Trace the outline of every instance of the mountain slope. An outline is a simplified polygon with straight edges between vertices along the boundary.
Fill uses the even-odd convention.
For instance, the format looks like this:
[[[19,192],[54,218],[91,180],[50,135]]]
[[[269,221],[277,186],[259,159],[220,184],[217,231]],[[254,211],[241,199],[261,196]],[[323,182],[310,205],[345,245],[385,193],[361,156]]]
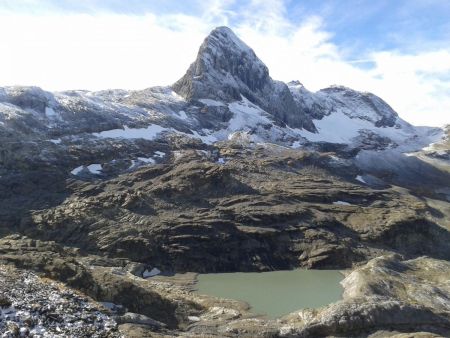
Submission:
[[[249,47],[228,28],[220,27],[211,32],[201,46],[196,60],[190,67],[185,75],[171,87],[156,87],[138,91],[113,90],[96,92],[74,91],[51,93],[35,87],[8,87],[0,90],[0,135],[11,135],[24,139],[33,139],[33,135],[40,140],[47,139],[58,143],[61,137],[72,136],[87,138],[115,135],[131,139],[149,129],[148,139],[154,139],[164,134],[177,134],[199,139],[207,143],[232,139],[238,139],[248,142],[267,142],[296,147],[312,142],[342,143],[354,148],[381,149],[403,147],[403,151],[417,150],[440,139],[441,131],[435,128],[418,129],[403,121],[391,107],[381,99],[370,93],[362,93],[343,87],[331,87],[315,93],[310,92],[297,82],[286,84],[271,79],[268,69]],[[109,133],[97,133],[114,129],[118,131]],[[138,133],[120,131],[138,129]]]
[[[201,46],[197,59],[185,74],[175,85],[134,91],[120,90],[47,92],[37,87],[6,87],[0,89],[0,263],[34,270],[48,277],[59,280],[114,308],[137,312],[117,314],[116,318],[132,337],[155,331],[168,336],[199,335],[261,336],[320,335],[356,336],[378,330],[424,330],[447,334],[449,300],[443,296],[437,300],[423,296],[431,286],[441,296],[450,258],[450,180],[448,139],[440,128],[415,127],[402,120],[381,98],[342,87],[331,87],[312,93],[297,82],[286,84],[271,79],[267,68],[230,29],[222,27],[214,30]],[[300,268],[356,269],[345,281],[348,298],[319,311],[305,310],[276,321],[254,318],[249,322],[248,310],[235,310],[236,303],[193,294],[185,275],[144,280],[145,271],[162,271],[167,275],[180,272],[261,271]],[[388,284],[375,276],[380,271],[394,277]],[[423,287],[411,288],[417,279]]]

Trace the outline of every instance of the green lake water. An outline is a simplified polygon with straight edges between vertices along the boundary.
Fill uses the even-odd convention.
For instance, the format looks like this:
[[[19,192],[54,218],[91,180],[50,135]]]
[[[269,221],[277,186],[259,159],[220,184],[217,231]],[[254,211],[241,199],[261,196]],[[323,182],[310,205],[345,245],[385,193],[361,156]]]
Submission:
[[[303,308],[317,308],[332,303],[341,299],[343,289],[339,283],[344,277],[339,271],[335,270],[297,270],[256,273],[232,273],[202,274],[198,275],[197,292],[218,297],[246,301],[250,306],[253,313],[266,315],[272,318],[278,317]]]

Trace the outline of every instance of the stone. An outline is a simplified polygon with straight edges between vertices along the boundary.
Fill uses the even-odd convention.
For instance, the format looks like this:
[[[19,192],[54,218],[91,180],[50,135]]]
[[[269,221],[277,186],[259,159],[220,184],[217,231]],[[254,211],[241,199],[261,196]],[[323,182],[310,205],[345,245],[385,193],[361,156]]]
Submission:
[[[7,308],[11,306],[12,304],[11,300],[5,295],[4,294],[0,294],[0,308]]]

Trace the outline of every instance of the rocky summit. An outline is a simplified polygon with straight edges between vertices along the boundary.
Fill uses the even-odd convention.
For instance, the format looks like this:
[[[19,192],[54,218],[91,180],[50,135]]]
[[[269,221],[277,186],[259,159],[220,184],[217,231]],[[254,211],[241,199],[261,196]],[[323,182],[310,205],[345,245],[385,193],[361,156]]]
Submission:
[[[450,128],[416,127],[403,120],[385,101],[373,94],[335,85],[312,93],[298,81],[287,83],[273,80],[261,59],[227,27],[218,27],[202,42],[197,58],[182,78],[171,86],[132,91],[122,90],[48,92],[36,87],[0,87],[0,332],[5,337],[332,337],[450,337]],[[302,309],[275,320],[253,313],[246,303],[195,293],[196,273],[287,270],[296,268],[343,269],[345,274],[342,300],[319,309]]]

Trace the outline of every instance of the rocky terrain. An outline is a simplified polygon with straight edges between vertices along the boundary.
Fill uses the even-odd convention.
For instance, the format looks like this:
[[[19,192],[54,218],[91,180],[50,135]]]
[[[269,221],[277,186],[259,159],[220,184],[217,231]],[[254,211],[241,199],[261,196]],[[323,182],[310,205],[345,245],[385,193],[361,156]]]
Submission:
[[[33,241],[29,239],[11,236],[3,239],[0,245],[2,252],[8,247],[10,254],[2,256],[5,263],[37,270],[41,275],[64,281],[84,294],[89,295],[102,303],[96,305],[85,296],[80,296],[67,288],[45,279],[41,281],[32,273],[15,270],[7,266],[2,268],[2,282],[6,281],[3,296],[3,313],[11,312],[11,301],[16,309],[26,308],[17,312],[22,316],[30,311],[30,303],[37,300],[42,308],[53,306],[57,308],[60,301],[77,314],[83,310],[95,316],[93,325],[105,327],[105,333],[100,336],[153,337],[305,337],[447,337],[450,331],[450,278],[448,261],[424,257],[407,260],[396,254],[380,256],[348,272],[342,283],[344,291],[342,300],[319,309],[303,309],[277,319],[268,319],[251,313],[246,303],[193,293],[195,274],[177,274],[173,276],[158,276],[147,279],[142,278],[143,265],[95,256],[77,256],[71,248],[63,248],[54,243]],[[37,320],[41,319],[39,330],[57,330],[58,324],[66,330],[80,330],[74,336],[89,337],[89,316],[82,316],[83,326],[79,321],[71,328],[61,324],[75,318],[67,311],[59,314],[61,320],[55,322],[48,312],[41,310],[33,317],[34,323],[17,317],[3,321],[8,330],[24,328],[32,331]],[[25,287],[20,284],[23,279],[27,280]],[[54,336],[68,331],[57,331]],[[57,309],[51,315],[58,315]],[[53,296],[45,297],[49,293]]]
[[[450,335],[449,318],[450,201],[449,128],[414,127],[400,118],[388,104],[375,95],[337,86],[310,93],[298,80],[286,84],[272,79],[266,66],[229,28],[219,27],[206,38],[188,72],[172,86],[133,91],[124,90],[47,92],[35,87],[0,87],[0,233],[1,293],[10,312],[12,307],[33,320],[1,317],[0,332],[11,335],[31,332],[43,336],[91,336],[95,327],[99,336],[221,336],[275,337],[364,336],[381,337],[414,334],[421,336]],[[291,269],[298,268],[347,269],[343,300],[320,310],[301,310],[278,320],[269,320],[251,313],[245,303],[192,293],[195,273]],[[28,303],[57,307],[68,302],[72,306],[66,317],[50,318]],[[81,326],[58,325],[73,315],[87,320]],[[165,275],[144,279],[155,270]]]
[[[98,337],[121,337],[117,329],[117,323],[107,314],[107,310],[61,285],[55,282],[42,279],[28,271],[17,270],[11,267],[0,266],[0,280],[2,288],[0,295],[0,330],[4,337],[16,337],[20,336],[45,337],[83,336]]]

